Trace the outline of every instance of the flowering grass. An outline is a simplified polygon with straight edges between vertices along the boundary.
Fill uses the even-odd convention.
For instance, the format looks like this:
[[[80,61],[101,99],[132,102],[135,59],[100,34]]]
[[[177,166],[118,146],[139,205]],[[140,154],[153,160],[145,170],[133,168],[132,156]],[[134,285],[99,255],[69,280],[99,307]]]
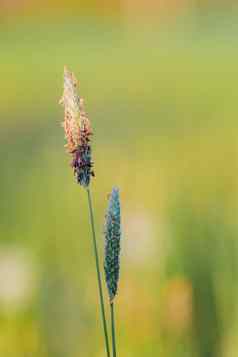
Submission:
[[[91,229],[92,229],[93,247],[95,258],[97,279],[98,283],[101,311],[104,333],[107,357],[110,357],[110,352],[106,320],[102,287],[100,267],[97,243],[96,238],[94,219],[91,194],[89,187],[91,176],[95,176],[92,168],[93,164],[91,160],[91,150],[90,137],[92,134],[91,124],[85,111],[83,99],[78,95],[78,82],[74,74],[65,67],[64,70],[64,91],[60,102],[64,107],[64,120],[63,125],[67,142],[66,146],[69,153],[72,157],[72,163],[71,163],[77,183],[86,189],[87,193],[89,209]]]

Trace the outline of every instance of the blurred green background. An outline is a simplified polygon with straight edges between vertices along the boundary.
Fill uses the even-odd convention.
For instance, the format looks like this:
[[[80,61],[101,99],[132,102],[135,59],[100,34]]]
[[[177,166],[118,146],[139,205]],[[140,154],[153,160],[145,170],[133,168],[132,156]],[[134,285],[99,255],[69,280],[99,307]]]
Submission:
[[[60,124],[63,119],[63,109],[57,104],[63,89],[63,67],[66,63],[80,80],[80,86],[94,131],[93,154],[96,175],[92,187],[101,257],[103,253],[103,225],[108,193],[115,184],[121,190],[123,234],[120,284],[116,307],[118,355],[125,357],[159,356],[168,357],[234,357],[238,355],[237,335],[238,331],[237,288],[238,270],[237,223],[238,201],[238,154],[237,133],[238,99],[237,94],[238,72],[238,9],[232,1],[175,1],[162,2],[125,0],[121,1],[12,1],[0,1],[1,87],[0,112],[1,127],[0,224],[0,355],[6,357],[105,357],[102,329],[99,312],[94,260],[92,251],[86,192],[74,182],[69,158],[64,149],[64,134]]]

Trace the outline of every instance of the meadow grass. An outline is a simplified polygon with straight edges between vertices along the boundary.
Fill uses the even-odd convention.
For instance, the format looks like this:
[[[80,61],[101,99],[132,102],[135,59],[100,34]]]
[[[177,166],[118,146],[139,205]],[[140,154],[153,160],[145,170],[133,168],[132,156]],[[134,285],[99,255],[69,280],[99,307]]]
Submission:
[[[55,25],[21,24],[8,30],[7,41],[5,26],[1,34],[1,82],[4,89],[0,106],[1,137],[2,149],[0,154],[1,170],[0,186],[1,238],[3,244],[24,246],[30,253],[38,267],[41,284],[37,281],[37,289],[31,301],[15,314],[1,312],[3,337],[0,341],[0,355],[17,357],[26,355],[58,357],[63,350],[65,354],[98,356],[100,343],[97,331],[95,302],[96,288],[88,276],[94,273],[93,264],[89,262],[90,243],[82,238],[89,233],[87,212],[85,212],[86,197],[72,202],[71,197],[78,197],[78,186],[72,184],[71,171],[67,170],[68,160],[62,147],[62,130],[55,125],[57,118],[61,118],[61,110],[55,104],[62,87],[61,74],[63,65],[69,62],[84,84],[84,97],[97,134],[94,139],[94,156],[98,190],[94,190],[96,231],[100,231],[106,204],[104,199],[114,181],[120,187],[126,213],[140,210],[145,218],[149,215],[155,236],[155,244],[161,253],[152,267],[144,249],[141,263],[124,256],[118,318],[121,355],[157,355],[183,357],[200,353],[215,355],[217,343],[237,352],[237,324],[234,311],[235,282],[237,260],[235,244],[238,188],[237,179],[237,70],[238,51],[234,45],[237,33],[236,25],[218,33],[214,27],[200,32],[191,28],[159,34],[159,29],[128,29],[114,25],[66,23]],[[160,304],[163,294],[168,294],[175,275],[181,274],[194,285],[197,329],[206,324],[212,327],[209,332],[187,332],[175,338],[176,331],[165,328]],[[196,246],[191,243],[201,238],[212,241],[218,233],[208,227],[217,226],[225,239],[210,245],[209,251],[214,251],[216,264],[210,262],[202,244],[199,248],[195,266],[193,256]],[[168,208],[176,202],[176,218],[185,215],[181,193],[188,198],[192,218],[184,221],[169,217]],[[169,237],[175,249],[171,252],[164,246],[162,237]],[[214,210],[221,213],[219,221],[206,220]],[[62,300],[55,307],[55,293],[63,288]],[[45,285],[49,291],[44,304],[38,299],[45,291]],[[58,315],[60,322],[56,331],[50,323]],[[133,321],[139,308],[141,324]],[[203,228],[200,232],[196,230],[199,221]],[[41,327],[39,313],[43,321]]]

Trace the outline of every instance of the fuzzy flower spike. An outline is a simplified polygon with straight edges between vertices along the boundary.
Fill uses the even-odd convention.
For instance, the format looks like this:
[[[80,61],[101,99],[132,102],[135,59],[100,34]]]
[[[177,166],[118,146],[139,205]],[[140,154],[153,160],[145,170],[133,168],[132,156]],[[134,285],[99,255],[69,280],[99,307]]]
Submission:
[[[107,286],[109,294],[110,302],[112,303],[116,295],[117,291],[119,276],[120,262],[119,258],[120,252],[121,226],[120,209],[120,205],[119,190],[114,187],[109,198],[108,210],[107,211],[105,223],[105,256],[104,267],[106,279]]]
[[[92,134],[91,125],[84,108],[84,102],[78,93],[78,82],[74,74],[65,67],[64,70],[64,88],[63,95],[59,103],[64,106],[64,120],[63,125],[67,142],[66,146],[67,150],[72,156],[72,162],[71,164],[74,170],[74,174],[78,183],[84,187],[88,187],[91,176],[95,176],[92,168],[93,164],[91,160],[91,153],[90,138]]]

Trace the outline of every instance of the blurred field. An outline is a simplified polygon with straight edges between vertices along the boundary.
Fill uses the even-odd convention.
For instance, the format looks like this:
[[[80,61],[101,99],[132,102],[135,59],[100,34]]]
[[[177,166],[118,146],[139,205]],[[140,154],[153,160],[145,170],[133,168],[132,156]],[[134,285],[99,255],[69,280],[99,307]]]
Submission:
[[[41,21],[34,18],[2,23],[0,35],[1,51],[1,85],[0,116],[1,124],[0,229],[1,235],[0,258],[0,355],[6,357],[55,357],[104,356],[103,341],[98,308],[94,261],[92,255],[85,191],[74,183],[68,157],[64,150],[63,130],[60,126],[64,111],[57,105],[62,92],[62,71],[65,63],[74,71],[81,83],[81,92],[94,129],[93,151],[96,175],[93,186],[98,238],[103,252],[102,233],[107,194],[115,183],[121,190],[123,222],[122,267],[119,294],[117,302],[118,347],[120,356],[207,357],[234,357],[238,352],[236,337],[238,330],[236,281],[238,273],[237,234],[238,173],[237,116],[238,51],[237,44],[238,27],[235,13],[224,16],[186,17],[179,22],[158,27],[155,23],[129,25],[117,18],[105,19],[94,17],[67,17],[51,24],[50,17]]]

